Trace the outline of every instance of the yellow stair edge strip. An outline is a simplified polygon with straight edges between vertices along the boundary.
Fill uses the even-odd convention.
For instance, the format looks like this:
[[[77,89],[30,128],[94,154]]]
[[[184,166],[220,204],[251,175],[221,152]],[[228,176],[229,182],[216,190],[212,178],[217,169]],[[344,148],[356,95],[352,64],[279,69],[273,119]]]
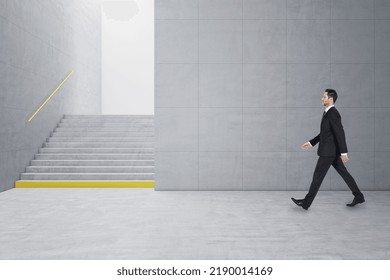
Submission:
[[[15,181],[15,188],[154,188],[154,181]]]

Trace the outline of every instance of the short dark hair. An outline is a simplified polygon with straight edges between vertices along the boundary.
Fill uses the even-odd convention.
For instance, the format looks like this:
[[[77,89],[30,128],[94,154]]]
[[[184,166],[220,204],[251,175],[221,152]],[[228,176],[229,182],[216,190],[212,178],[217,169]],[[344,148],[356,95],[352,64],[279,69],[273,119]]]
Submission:
[[[324,91],[328,93],[327,94],[328,98],[333,98],[334,103],[336,103],[336,101],[338,97],[337,92],[333,89],[327,89]]]

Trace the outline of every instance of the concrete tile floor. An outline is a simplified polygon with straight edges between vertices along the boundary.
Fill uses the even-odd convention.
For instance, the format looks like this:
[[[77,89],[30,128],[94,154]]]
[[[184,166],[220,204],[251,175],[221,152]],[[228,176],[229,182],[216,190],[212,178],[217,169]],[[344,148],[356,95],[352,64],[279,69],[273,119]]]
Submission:
[[[302,197],[306,192],[289,192],[285,191],[263,192],[160,192],[149,189],[13,189],[0,194],[0,259],[390,259],[390,192],[365,192],[366,203],[350,209],[344,205],[352,199],[350,192],[336,191],[319,193],[312,207],[307,212],[291,203],[290,197]]]

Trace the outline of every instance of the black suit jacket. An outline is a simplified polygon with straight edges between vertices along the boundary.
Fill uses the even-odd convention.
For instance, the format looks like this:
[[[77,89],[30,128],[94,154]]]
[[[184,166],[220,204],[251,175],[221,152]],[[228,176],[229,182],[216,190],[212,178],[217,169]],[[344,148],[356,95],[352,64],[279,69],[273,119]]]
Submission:
[[[338,111],[335,107],[331,107],[328,111],[323,117],[321,123],[320,133],[314,138],[310,142],[311,145],[314,146],[318,143],[320,144],[316,153],[320,156],[336,157],[341,155],[341,153],[348,153],[345,137],[345,135],[341,120],[341,117]]]

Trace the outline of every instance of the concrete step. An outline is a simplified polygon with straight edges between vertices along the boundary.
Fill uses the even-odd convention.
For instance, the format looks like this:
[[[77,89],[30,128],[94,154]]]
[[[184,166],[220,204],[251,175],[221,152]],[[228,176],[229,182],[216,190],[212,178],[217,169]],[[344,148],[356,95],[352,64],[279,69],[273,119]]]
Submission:
[[[149,142],[95,142],[50,142],[48,143],[44,143],[43,147],[46,148],[153,148],[155,143]]]
[[[105,119],[101,118],[103,119],[62,119],[59,123],[68,124],[66,123],[73,124],[90,124],[94,123],[99,124],[113,124],[117,123],[130,124],[153,124],[155,120],[151,119],[145,119],[141,118],[135,119],[125,119],[120,118],[114,119]]]
[[[30,162],[30,166],[154,166],[154,160],[33,160]]]
[[[63,119],[140,119],[138,118],[145,119],[154,119],[154,115],[65,115]]]
[[[154,166],[27,166],[25,174],[30,173],[89,173],[132,173],[130,174],[137,173],[154,173]]]
[[[74,126],[76,127],[58,127],[54,129],[54,132],[72,132],[70,133],[79,132],[98,132],[119,133],[125,133],[130,132],[128,133],[137,132],[149,133],[153,132],[154,134],[154,127],[152,126],[129,127],[78,127]]]
[[[47,139],[47,142],[67,142],[71,141],[76,142],[154,142],[154,137],[150,137],[141,136],[137,137],[51,137]]]
[[[136,174],[126,173],[21,173],[21,180],[154,180],[154,173],[140,173]]]
[[[70,153],[66,154],[56,153],[48,153],[44,154],[36,154],[34,158],[37,160],[97,160],[101,161],[108,160],[154,160],[154,153],[144,153],[140,154],[130,153],[125,153],[121,154],[121,153],[112,154],[108,153],[104,154],[75,154]]]
[[[140,154],[145,153],[150,154],[154,152],[154,149],[148,148],[40,148],[38,153],[45,154],[49,153],[60,154],[114,154]]]
[[[119,123],[85,123],[75,122],[73,123],[60,123],[59,122],[58,127],[63,128],[76,128],[74,127],[81,128],[135,128],[139,129],[144,128],[150,128],[148,129],[154,128],[154,127],[153,123],[148,124],[140,123],[125,123],[127,122]]]
[[[150,180],[59,180],[20,180],[15,182],[15,187],[18,188],[154,188],[154,181]]]
[[[53,137],[154,137],[154,133],[153,131],[145,132],[132,131],[122,132],[93,132],[83,131],[85,132],[79,131],[81,132],[55,132],[50,135]]]

